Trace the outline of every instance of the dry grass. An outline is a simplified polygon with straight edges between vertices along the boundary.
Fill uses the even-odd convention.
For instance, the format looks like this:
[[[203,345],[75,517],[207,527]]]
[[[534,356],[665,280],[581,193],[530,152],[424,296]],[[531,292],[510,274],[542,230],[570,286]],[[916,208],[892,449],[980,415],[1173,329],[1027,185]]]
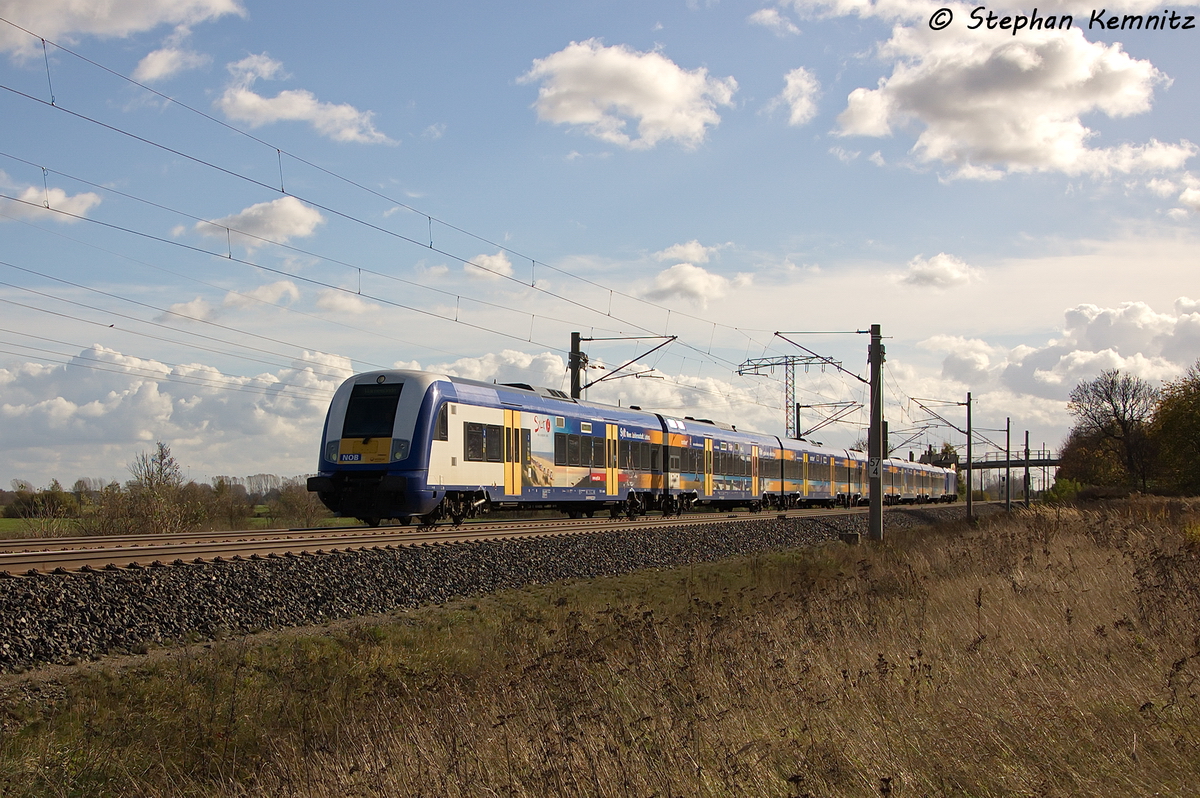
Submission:
[[[1200,506],[1147,500],[1084,510],[1048,508],[987,522],[895,535],[884,547],[831,547],[606,580],[554,585],[314,631],[235,639],[125,666],[97,666],[59,680],[10,683],[0,756],[0,792],[16,795],[548,796],[926,796],[1193,795],[1200,791],[1200,718],[1196,696],[1200,662]]]

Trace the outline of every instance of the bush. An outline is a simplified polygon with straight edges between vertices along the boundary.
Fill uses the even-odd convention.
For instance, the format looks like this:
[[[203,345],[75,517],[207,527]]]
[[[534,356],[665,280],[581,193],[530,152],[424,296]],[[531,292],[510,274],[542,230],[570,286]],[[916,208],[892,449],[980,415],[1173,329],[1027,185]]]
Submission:
[[[332,515],[315,493],[310,493],[305,486],[296,482],[286,482],[278,491],[278,496],[268,502],[268,518],[272,523],[308,527],[315,526],[322,520]]]
[[[1051,488],[1043,494],[1043,501],[1050,503],[1064,503],[1074,501],[1077,495],[1084,487],[1083,483],[1064,477],[1059,477]]]

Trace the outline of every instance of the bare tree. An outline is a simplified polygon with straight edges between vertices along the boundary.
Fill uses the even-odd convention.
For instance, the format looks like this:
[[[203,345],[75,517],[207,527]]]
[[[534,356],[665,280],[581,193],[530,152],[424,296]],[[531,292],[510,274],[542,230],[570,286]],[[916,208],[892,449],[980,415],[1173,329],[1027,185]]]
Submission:
[[[1157,406],[1160,394],[1159,390],[1146,381],[1115,369],[1105,371],[1093,380],[1081,382],[1071,391],[1068,409],[1077,420],[1075,430],[1082,435],[1102,443],[1118,457],[1124,466],[1129,479],[1146,489],[1153,460],[1149,423]]]
[[[164,488],[177,488],[183,485],[184,478],[182,468],[171,453],[169,446],[161,441],[157,441],[155,452],[140,452],[128,467],[136,486],[153,490]]]

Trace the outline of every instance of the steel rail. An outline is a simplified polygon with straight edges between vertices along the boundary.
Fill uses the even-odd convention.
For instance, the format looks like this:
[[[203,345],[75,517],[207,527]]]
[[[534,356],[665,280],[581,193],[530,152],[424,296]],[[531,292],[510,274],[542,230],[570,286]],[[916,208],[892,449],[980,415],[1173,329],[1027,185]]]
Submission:
[[[863,507],[842,510],[812,509],[754,513],[746,512],[695,514],[679,517],[646,516],[633,521],[625,519],[557,519],[464,525],[460,527],[402,527],[271,530],[108,537],[88,537],[5,540],[0,551],[0,572],[12,575],[113,567],[140,567],[241,558],[245,559],[286,555],[325,554],[347,551],[566,535],[669,526],[722,523],[769,518],[798,518],[865,513]]]

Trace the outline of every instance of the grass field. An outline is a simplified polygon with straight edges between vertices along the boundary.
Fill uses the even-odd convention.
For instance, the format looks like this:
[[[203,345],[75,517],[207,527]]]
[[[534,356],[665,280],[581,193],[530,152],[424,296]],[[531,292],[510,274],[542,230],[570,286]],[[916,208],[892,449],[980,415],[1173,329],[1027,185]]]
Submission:
[[[8,795],[571,796],[999,796],[1194,795],[1200,792],[1200,504],[1144,500],[1087,509],[1056,508],[893,535],[884,546],[834,546],[609,579],[551,585],[321,628],[257,635],[146,656],[0,679],[0,792]]]

